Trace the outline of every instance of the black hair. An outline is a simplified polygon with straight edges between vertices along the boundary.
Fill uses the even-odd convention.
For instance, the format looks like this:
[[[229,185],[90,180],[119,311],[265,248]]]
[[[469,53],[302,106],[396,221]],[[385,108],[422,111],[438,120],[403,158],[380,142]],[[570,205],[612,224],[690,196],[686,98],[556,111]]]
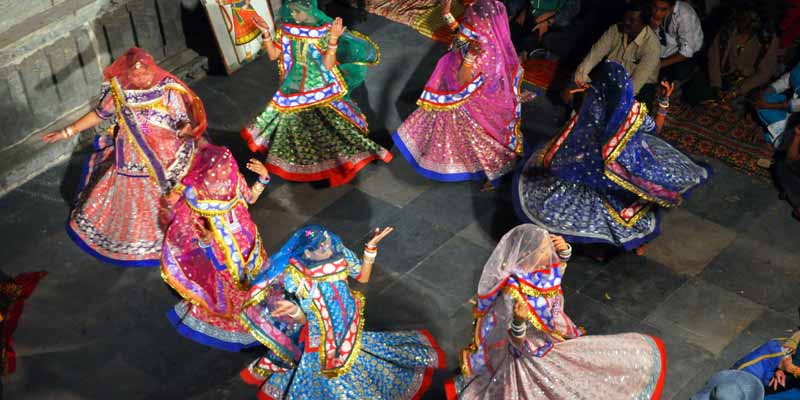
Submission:
[[[653,0],[654,2],[657,1],[662,1],[667,2],[670,6],[674,6],[676,4],[677,0]]]
[[[639,12],[640,18],[644,25],[649,25],[651,20],[652,14],[652,5],[651,1],[639,0],[632,0],[627,3],[625,7],[624,12]]]

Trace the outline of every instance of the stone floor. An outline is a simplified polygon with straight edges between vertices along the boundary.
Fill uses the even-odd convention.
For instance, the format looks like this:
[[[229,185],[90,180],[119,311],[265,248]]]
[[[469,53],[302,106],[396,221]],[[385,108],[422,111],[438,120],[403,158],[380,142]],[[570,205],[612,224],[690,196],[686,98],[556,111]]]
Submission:
[[[800,272],[799,224],[789,217],[789,209],[769,183],[744,176],[711,161],[716,171],[708,184],[700,188],[685,207],[665,213],[661,236],[650,245],[647,256],[621,255],[602,265],[578,254],[571,263],[566,278],[567,314],[593,334],[635,331],[657,334],[665,341],[669,364],[664,399],[687,399],[714,371],[728,367],[736,358],[768,338],[780,336],[796,327]],[[255,391],[238,380],[237,372],[257,354],[228,353],[203,347],[180,336],[171,327],[164,314],[179,298],[161,281],[158,269],[125,269],[99,262],[81,251],[66,235],[63,226],[85,154],[77,152],[70,162],[52,169],[0,199],[0,270],[9,275],[40,269],[50,272],[28,302],[15,337],[19,370],[4,380],[6,398],[18,400],[125,399],[252,399]],[[456,352],[468,342],[471,317],[469,298],[474,295],[481,269],[499,237],[518,222],[512,210],[507,187],[491,193],[481,193],[477,183],[437,183],[420,178],[399,155],[388,165],[370,165],[352,184],[332,189],[309,184],[287,183],[277,178],[251,212],[272,252],[300,225],[311,222],[323,223],[356,249],[373,226],[393,225],[398,231],[383,242],[373,280],[363,289],[367,295],[367,330],[428,328],[448,354],[448,368],[456,368]],[[371,15],[358,29],[383,46],[383,62],[371,71],[365,87],[356,90],[355,97],[368,115],[374,139],[389,147],[389,133],[413,110],[416,97],[443,49],[408,28]],[[241,126],[262,109],[276,88],[277,69],[262,58],[229,77],[210,76],[193,85],[208,109],[210,130],[216,141],[230,146],[242,164],[250,155],[237,135]],[[566,113],[541,96],[524,109],[524,130],[530,143],[541,143],[557,130]],[[438,373],[428,399],[443,399],[443,373]]]

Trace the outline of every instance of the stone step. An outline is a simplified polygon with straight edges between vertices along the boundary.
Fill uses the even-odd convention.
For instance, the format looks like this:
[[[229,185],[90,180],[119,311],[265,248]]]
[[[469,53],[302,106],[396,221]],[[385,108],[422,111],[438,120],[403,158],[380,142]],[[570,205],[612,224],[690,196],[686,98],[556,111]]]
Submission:
[[[90,110],[93,102],[82,105],[63,117],[55,121],[43,129],[30,135],[18,144],[0,151],[0,196],[23,184],[52,166],[67,160],[74,151],[87,150],[91,144],[94,133],[100,132],[105,128],[97,128],[96,132],[83,132],[80,137],[52,145],[47,145],[42,141],[42,137],[45,133],[59,129],[76,120]],[[208,59],[189,49],[187,49],[159,63],[163,67],[188,84],[204,77],[208,66]]]

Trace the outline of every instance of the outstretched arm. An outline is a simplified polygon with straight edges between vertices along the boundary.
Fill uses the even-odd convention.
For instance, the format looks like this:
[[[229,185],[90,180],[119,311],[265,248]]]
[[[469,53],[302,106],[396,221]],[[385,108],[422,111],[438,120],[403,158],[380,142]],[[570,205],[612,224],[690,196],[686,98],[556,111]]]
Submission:
[[[75,122],[72,124],[61,130],[48,133],[43,136],[43,140],[47,143],[54,143],[79,134],[83,131],[98,126],[103,120],[93,111],[89,111]]]
[[[326,53],[323,58],[323,63],[326,69],[330,70],[336,65],[336,54],[339,42],[339,39],[346,29],[343,25],[343,22],[341,18],[337,17],[333,22],[330,30]]]
[[[273,41],[273,37],[269,26],[266,22],[262,17],[258,15],[253,15],[252,21],[257,27],[261,29],[262,33],[261,35],[263,40],[261,46],[266,52],[270,60],[273,61],[278,59],[280,55],[280,50]]]
[[[250,194],[246,196],[246,201],[250,204],[254,204],[258,199],[270,181],[270,177],[266,166],[262,163],[254,158],[252,158],[246,163],[246,168],[258,175],[258,179],[250,188]]]
[[[463,86],[473,79],[475,64],[482,51],[479,42],[475,41],[472,41],[469,46],[467,53],[464,57],[458,73],[457,79],[460,86]]]
[[[656,133],[660,132],[663,126],[665,118],[667,114],[669,107],[669,99],[674,91],[675,87],[675,84],[670,82],[662,81],[660,90],[662,94],[659,100],[657,100],[658,108],[657,115],[655,119],[656,129]]]
[[[378,228],[375,229],[373,237],[365,246],[361,270],[356,280],[360,283],[365,284],[369,281],[373,264],[377,255],[377,244],[395,229],[392,227],[388,227],[381,230]]]

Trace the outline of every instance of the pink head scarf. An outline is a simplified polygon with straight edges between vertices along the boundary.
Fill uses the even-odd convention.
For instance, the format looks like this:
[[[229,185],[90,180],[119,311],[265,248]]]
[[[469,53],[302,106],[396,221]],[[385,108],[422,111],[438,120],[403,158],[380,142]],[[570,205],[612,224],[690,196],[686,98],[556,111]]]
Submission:
[[[214,313],[226,316],[232,316],[240,311],[232,297],[242,297],[246,290],[245,284],[258,273],[266,258],[257,228],[249,214],[243,192],[248,190],[234,157],[227,148],[208,144],[201,148],[196,155],[190,171],[181,182],[185,187],[183,198],[176,204],[172,219],[166,233],[162,253],[162,275],[167,282],[186,299]],[[232,295],[233,291],[241,292],[238,296]]]
[[[520,104],[518,86],[522,77],[522,70],[511,40],[508,19],[505,7],[501,2],[494,0],[478,0],[466,9],[456,40],[473,38],[476,34],[482,51],[475,63],[473,70],[476,77],[480,74],[483,79],[482,86],[469,96],[469,100],[463,104],[472,118],[500,143],[507,140],[509,128],[513,130],[519,118],[519,108]],[[441,58],[426,85],[426,90],[434,92],[455,92],[461,89],[457,77],[466,48],[455,46],[455,41],[450,51]]]

